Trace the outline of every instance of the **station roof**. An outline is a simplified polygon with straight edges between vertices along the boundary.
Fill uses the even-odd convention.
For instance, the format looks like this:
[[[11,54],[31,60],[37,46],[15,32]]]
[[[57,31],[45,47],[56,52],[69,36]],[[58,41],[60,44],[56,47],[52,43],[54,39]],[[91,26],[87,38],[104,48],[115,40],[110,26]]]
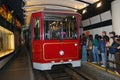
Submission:
[[[40,11],[45,10],[60,10],[69,11],[73,11],[80,10],[86,7],[99,1],[101,0],[2,0],[5,5],[7,5],[8,8],[12,11],[13,11],[13,14],[16,15],[23,25],[24,24],[30,25],[29,24],[31,13]]]

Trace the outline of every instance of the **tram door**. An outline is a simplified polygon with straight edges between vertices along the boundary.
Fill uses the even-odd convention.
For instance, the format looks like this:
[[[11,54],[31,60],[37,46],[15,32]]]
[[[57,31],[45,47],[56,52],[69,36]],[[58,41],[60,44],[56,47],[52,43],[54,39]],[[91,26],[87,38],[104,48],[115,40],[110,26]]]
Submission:
[[[32,55],[33,59],[32,57],[33,61],[37,62],[35,61],[38,60],[40,60],[40,50],[41,52],[40,48],[41,50],[40,45],[41,45],[40,42],[41,38],[40,37],[41,31],[40,27],[41,29],[40,18],[38,15],[37,17],[33,18],[32,21]],[[38,58],[39,59],[37,59],[37,58]]]

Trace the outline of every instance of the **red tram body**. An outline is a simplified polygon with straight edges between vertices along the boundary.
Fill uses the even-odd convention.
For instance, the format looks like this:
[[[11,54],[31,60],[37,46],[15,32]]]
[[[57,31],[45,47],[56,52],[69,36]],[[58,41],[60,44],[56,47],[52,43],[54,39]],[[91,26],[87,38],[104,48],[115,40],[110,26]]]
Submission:
[[[80,36],[80,30],[81,15],[77,13],[71,12],[43,12],[45,11],[41,12],[33,13],[31,16],[31,24],[30,28],[31,34],[31,40],[32,56],[33,68],[40,70],[50,70],[53,65],[64,64],[66,64],[71,63],[73,67],[76,67],[81,65],[81,53]]]

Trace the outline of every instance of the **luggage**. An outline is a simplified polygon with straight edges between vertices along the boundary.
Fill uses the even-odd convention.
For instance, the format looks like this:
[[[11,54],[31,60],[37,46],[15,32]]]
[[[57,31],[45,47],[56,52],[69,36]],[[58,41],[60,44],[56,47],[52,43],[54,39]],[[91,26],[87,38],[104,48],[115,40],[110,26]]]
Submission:
[[[115,54],[115,58],[116,68],[120,73],[120,52],[116,52]]]

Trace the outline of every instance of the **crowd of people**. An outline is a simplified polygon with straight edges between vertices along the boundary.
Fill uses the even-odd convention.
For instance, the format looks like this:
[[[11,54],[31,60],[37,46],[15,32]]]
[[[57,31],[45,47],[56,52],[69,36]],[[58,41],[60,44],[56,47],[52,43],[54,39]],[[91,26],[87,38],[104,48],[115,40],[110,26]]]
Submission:
[[[120,36],[115,34],[115,32],[110,32],[109,35],[106,35],[106,31],[104,31],[103,30],[102,35],[99,35],[97,34],[94,36],[90,34],[91,35],[85,35],[83,32],[82,37],[82,62],[87,62],[87,61],[98,64],[102,67],[105,67],[110,66],[108,67],[113,68],[117,70],[119,74],[120,72]]]

